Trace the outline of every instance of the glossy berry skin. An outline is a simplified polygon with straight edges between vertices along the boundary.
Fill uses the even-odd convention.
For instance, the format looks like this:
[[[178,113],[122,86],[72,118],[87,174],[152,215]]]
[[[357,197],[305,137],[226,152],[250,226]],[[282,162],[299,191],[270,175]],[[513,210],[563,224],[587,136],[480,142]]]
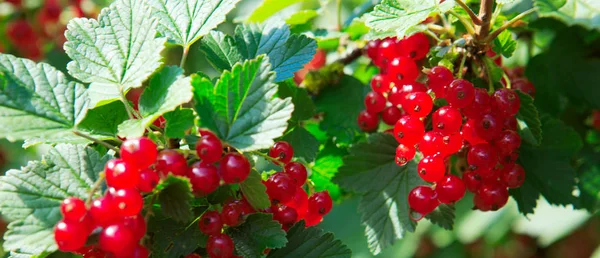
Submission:
[[[220,173],[221,177],[225,183],[230,184],[239,183],[244,181],[248,176],[250,172],[250,164],[246,157],[239,153],[234,153],[232,152],[225,155],[220,162]]]
[[[443,156],[440,154],[434,154],[436,155],[427,156],[420,161],[417,168],[419,175],[424,181],[433,183],[441,180],[444,176],[446,171],[446,167],[445,165]]]
[[[463,145],[463,138],[461,134],[460,133],[456,133],[454,134],[446,135],[442,135],[441,140],[441,144],[440,153],[447,156],[459,152]]]
[[[207,195],[213,192],[219,187],[220,183],[220,179],[217,167],[212,164],[208,163],[200,162],[196,162],[189,168],[186,175],[190,180],[194,193],[201,196]]]
[[[518,113],[520,106],[520,99],[517,93],[510,89],[504,88],[499,89],[493,94],[492,103],[494,110],[500,113],[505,117],[514,116]]]
[[[54,229],[54,238],[58,246],[58,250],[69,252],[75,251],[83,247],[87,240],[88,235],[90,232],[89,227],[79,222],[67,222],[60,220],[56,225]]]
[[[308,195],[304,190],[303,188],[299,187],[297,187],[295,193],[295,194],[291,200],[287,202],[283,203],[283,204],[296,210],[298,216],[298,220],[300,220],[304,218],[305,217],[308,210]]]
[[[382,42],[382,40],[378,40],[373,40],[368,42],[367,45],[367,52],[366,50],[367,55],[370,59],[374,60],[377,58],[378,58],[379,51],[379,47]]]
[[[323,192],[318,192],[311,195],[308,201],[308,212],[311,213],[315,214],[319,214],[323,216],[329,213],[331,210],[333,206],[333,202],[328,192],[326,191],[321,191]]]
[[[376,130],[377,130],[379,123],[379,117],[375,114],[369,113],[368,111],[364,110],[359,113],[357,120],[358,124],[362,131],[368,132],[372,132]]]
[[[459,200],[464,196],[466,189],[464,182],[458,177],[454,175],[449,175],[444,177],[441,181],[437,182],[436,191],[438,196],[438,200],[442,203],[449,204],[453,203]]]
[[[472,103],[464,108],[463,108],[462,112],[467,118],[474,119],[479,119],[485,114],[491,112],[492,104],[492,98],[488,94],[486,89],[480,88],[475,88],[474,93],[474,97]]]
[[[445,97],[448,102],[450,106],[457,108],[462,108],[466,107],[471,104],[474,98],[475,93],[475,89],[473,85],[469,82],[465,80],[461,79],[457,79],[452,81],[446,90]]]
[[[381,93],[373,92],[369,92],[365,97],[364,103],[367,111],[373,113],[378,113],[384,110],[386,106],[386,99]]]
[[[421,118],[427,116],[431,111],[433,107],[433,101],[429,95],[429,94],[422,92],[414,92],[406,95],[406,97],[404,101],[403,108],[409,115]]]
[[[502,131],[499,137],[494,140],[494,146],[499,150],[499,154],[505,156],[503,155],[508,155],[516,150],[520,147],[521,142],[521,138],[519,134],[515,131],[509,130],[505,130],[503,131]]]
[[[389,106],[384,109],[381,114],[381,117],[384,123],[388,125],[395,125],[396,122],[404,115],[403,111],[395,106]]]
[[[137,215],[123,218],[122,223],[132,231],[134,235],[134,239],[140,240],[139,239],[143,238],[147,231],[147,225],[144,217],[140,214]]]
[[[134,232],[123,224],[114,224],[108,226],[102,230],[99,239],[99,245],[101,249],[105,251],[110,252],[118,256],[130,252],[132,247],[135,246],[136,241],[135,237]]]
[[[73,222],[77,222],[82,220],[82,218],[87,214],[87,209],[84,201],[78,198],[74,197],[70,197],[63,200],[60,206],[60,209],[63,216],[63,221]]]
[[[108,186],[113,187],[119,189],[136,187],[140,177],[140,173],[137,167],[130,164],[121,159],[114,159],[107,162],[104,169],[106,177],[106,182]]]
[[[428,156],[433,155],[441,151],[442,138],[443,136],[440,132],[429,131],[424,134],[424,135],[418,145],[419,150],[424,156]]]
[[[419,142],[423,136],[425,132],[424,124],[420,119],[415,117],[406,115],[399,119],[394,128],[394,136],[398,142],[407,145],[413,145]]]
[[[500,155],[499,158],[499,162],[504,166],[510,165],[515,163],[519,157],[519,152],[516,151],[506,155]]]
[[[477,209],[481,211],[490,211],[492,208],[493,207],[489,204],[484,202],[481,195],[477,194],[476,193],[473,197],[474,209]]]
[[[535,95],[536,91],[535,87],[531,82],[524,78],[518,78],[511,81],[511,83],[512,89],[516,90],[520,90],[520,91],[529,95],[533,98],[535,98]]]
[[[385,76],[381,74],[377,74],[372,78],[371,83],[371,87],[374,92],[380,93],[384,93],[390,91],[390,80]]]
[[[524,182],[526,175],[525,171],[521,165],[517,164],[513,164],[505,167],[502,171],[502,181],[506,183],[507,187],[512,188],[517,188],[521,186]]]
[[[518,130],[518,123],[516,117],[512,116],[514,117],[508,117],[504,119],[503,127],[501,127],[505,130],[519,131]]]
[[[112,192],[111,195],[112,200],[117,208],[118,212],[121,216],[133,216],[139,214],[143,206],[143,199],[139,192],[132,188],[130,189],[119,189]]]
[[[162,176],[160,177],[166,177],[169,173],[177,176],[184,176],[188,168],[187,166],[187,162],[184,156],[180,153],[174,150],[165,149],[159,152],[155,166],[156,171]]]
[[[404,105],[406,98],[408,94],[417,92],[421,92],[426,93],[427,89],[423,84],[416,82],[405,82],[396,85],[392,88],[388,96],[388,100],[394,105]]]
[[[127,163],[141,169],[147,168],[155,162],[157,158],[157,147],[155,143],[151,140],[145,137],[140,137],[142,138],[128,139],[121,145],[120,154],[121,159]]]
[[[476,194],[480,196],[482,202],[486,207],[490,207],[490,210],[497,210],[503,207],[507,203],[509,195],[507,188],[499,183],[493,184],[485,184],[480,188],[478,193]]]
[[[277,172],[269,177],[267,181],[265,181],[265,185],[267,189],[267,193],[274,204],[281,203],[286,203],[290,201],[294,197],[297,186],[292,177],[285,173]]]
[[[158,184],[160,180],[160,179],[157,172],[152,169],[148,168],[140,171],[139,180],[137,186],[136,186],[138,190],[145,193],[152,192],[154,189]]]
[[[477,134],[475,130],[475,125],[476,121],[474,120],[469,119],[463,126],[461,131],[461,135],[462,135],[464,140],[468,142],[469,144],[474,145],[481,143],[485,143],[486,141]]]
[[[428,79],[428,86],[435,94],[435,98],[445,98],[445,92],[450,83],[455,79],[452,73],[448,68],[441,66],[434,66],[427,75]]]
[[[425,58],[430,48],[430,43],[428,37],[424,33],[420,32],[414,34],[407,38],[403,40],[399,49],[400,55],[408,57],[416,61]]]
[[[237,203],[235,202],[229,202],[223,206],[223,208],[221,212],[221,219],[224,225],[225,224],[231,226],[236,226],[242,223],[243,221],[242,207]]]
[[[308,213],[305,219],[306,225],[306,227],[309,227],[314,226],[318,224],[323,220],[323,216],[322,216],[318,214]]]
[[[228,236],[224,234],[213,235],[209,236],[206,246],[206,250],[211,258],[227,258],[232,257],[233,253],[234,245],[232,239]]]
[[[502,127],[504,122],[502,118],[495,113],[489,113],[482,116],[481,119],[475,120],[474,127],[476,134],[480,137],[486,141],[491,141],[496,138],[499,137],[502,131]]]
[[[200,231],[207,235],[213,235],[220,234],[223,227],[223,223],[220,216],[218,212],[214,211],[207,211],[201,216],[198,224]]]
[[[463,174],[463,175],[462,179],[465,185],[466,189],[470,191],[470,192],[477,193],[483,183],[482,180],[481,176],[476,172],[472,171],[468,171]]]
[[[493,168],[497,164],[498,160],[497,152],[495,148],[491,145],[486,143],[482,143],[472,146],[471,147],[467,155],[467,161],[470,167],[478,171],[483,170],[487,170]]]
[[[462,116],[461,112],[457,109],[449,106],[443,106],[434,112],[432,116],[432,122],[433,130],[446,134],[452,134],[460,131],[462,123]]]
[[[416,152],[415,148],[409,145],[399,144],[397,148],[396,147],[396,152],[395,161],[397,165],[402,166],[406,165],[406,164],[414,158]]]
[[[286,164],[291,161],[293,157],[294,151],[292,146],[287,142],[283,141],[279,141],[274,144],[269,151],[269,156],[276,159],[280,162],[284,164]]]
[[[405,57],[400,56],[393,59],[389,64],[387,68],[387,73],[392,77],[394,82],[400,84],[403,82],[411,82],[416,80],[419,74],[419,70],[416,64],[412,59]]]
[[[413,211],[417,212],[423,215],[427,214],[434,210],[439,205],[438,196],[436,192],[430,187],[426,186],[417,186],[409,192],[408,198],[408,202],[410,207]]]
[[[282,224],[283,228],[287,230],[288,229],[295,224],[298,220],[298,214],[296,210],[294,208],[283,205],[279,205],[281,206],[275,207],[273,209],[273,219],[277,221],[281,224]]]
[[[395,57],[399,46],[399,41],[395,38],[385,38],[381,43],[378,48],[378,56],[375,60],[374,58],[375,64],[384,70],[388,67],[390,62],[391,62],[391,58]]]
[[[207,133],[206,130],[200,130],[201,136],[197,142],[195,148],[198,155],[200,159],[204,162],[209,163],[213,163],[218,161],[221,157],[223,149],[222,143],[218,137],[211,133]]]
[[[118,213],[118,209],[110,196],[104,196],[93,201],[91,206],[89,212],[95,224],[103,227],[118,221],[120,217]]]
[[[289,162],[284,168],[284,172],[290,175],[290,176],[295,182],[297,186],[301,186],[306,182],[308,175],[306,168],[304,165],[298,162]]]

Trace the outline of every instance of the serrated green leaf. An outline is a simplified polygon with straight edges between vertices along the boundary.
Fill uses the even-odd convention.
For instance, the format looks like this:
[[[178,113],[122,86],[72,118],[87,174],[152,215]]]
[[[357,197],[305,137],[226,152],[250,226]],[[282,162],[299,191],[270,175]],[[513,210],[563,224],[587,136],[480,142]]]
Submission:
[[[344,158],[344,163],[333,180],[343,188],[356,192],[364,193],[359,205],[359,212],[362,216],[362,222],[366,227],[366,233],[370,250],[373,254],[377,255],[385,248],[391,245],[398,239],[402,238],[406,231],[411,232],[415,231],[416,223],[410,217],[410,208],[407,201],[409,193],[414,187],[425,184],[416,171],[416,162],[411,162],[400,168],[395,162],[395,150],[398,144],[394,137],[388,134],[374,134],[369,137],[368,142],[359,143],[350,148],[350,155]]]
[[[152,10],[152,16],[157,18],[158,22],[157,31],[168,38],[172,42],[178,45],[188,47],[215,28],[221,23],[225,21],[227,13],[231,11],[240,0],[148,0],[147,3]]]
[[[289,25],[300,25],[305,24],[312,20],[313,19],[318,16],[319,13],[315,10],[303,10],[293,14],[288,18],[286,19],[286,23]]]
[[[293,147],[294,151],[294,156],[297,157],[304,158],[308,162],[312,162],[316,157],[317,153],[319,150],[319,141],[309,132],[301,126],[297,126],[290,131],[281,138],[282,141],[286,141]]]
[[[454,6],[454,1],[446,1],[440,5],[438,0],[425,0],[421,1],[405,0],[383,0],[380,4],[376,5],[373,11],[365,15],[366,25],[374,30],[383,32],[394,31],[398,37],[402,37],[406,35],[408,31],[412,29],[423,21],[429,16],[434,13],[442,13],[450,9]]]
[[[37,138],[41,141],[63,138],[75,138],[72,132],[78,123],[82,121],[87,113],[89,102],[86,89],[82,84],[68,81],[63,73],[47,64],[41,63],[37,64],[30,60],[18,58],[14,56],[0,53],[0,137],[15,140],[21,140]]]
[[[273,139],[281,136],[287,127],[287,122],[291,117],[293,106],[290,98],[283,99],[273,98],[277,90],[277,85],[273,83],[274,76],[267,57],[260,56],[255,60],[251,60],[234,66],[231,72],[225,71],[214,87],[207,78],[194,77],[192,84],[194,88],[194,98],[196,102],[195,108],[200,117],[201,124],[214,132],[224,141],[242,151],[248,151],[268,148],[274,144]]]
[[[540,120],[538,111],[533,102],[533,98],[527,94],[517,91],[521,103],[519,111],[517,117],[525,124],[519,123],[520,127],[520,135],[526,136],[529,134],[534,137],[523,137],[527,142],[535,146],[540,145],[542,141],[542,125]]]
[[[76,18],[69,21],[65,34],[67,41],[64,45],[65,51],[72,60],[67,67],[71,75],[83,82],[90,83],[89,92],[93,106],[117,99],[121,94],[131,88],[140,87],[145,80],[161,65],[161,52],[164,47],[165,38],[155,38],[156,32],[156,22],[151,17],[150,10],[143,1],[135,0],[117,0],[108,7],[103,9],[99,15],[97,20],[85,18]]]
[[[285,98],[290,97],[295,108],[292,114],[292,119],[298,121],[311,119],[315,113],[316,107],[308,93],[306,89],[298,87],[296,84],[289,80],[287,80],[280,83],[278,89],[278,96],[281,98]]]
[[[233,240],[237,253],[246,258],[263,257],[263,251],[267,248],[280,248],[286,245],[287,241],[285,231],[282,230],[281,226],[278,222],[274,221],[271,214],[256,213],[247,217],[245,223],[236,227],[231,227],[226,230],[226,234],[230,236]]]
[[[534,6],[538,9],[538,14],[542,17],[551,17],[562,21],[570,25],[580,25],[589,29],[600,29],[600,21],[598,18],[598,13],[600,13],[600,2],[595,0],[534,0]]]
[[[352,253],[351,249],[339,240],[337,240],[333,234],[329,232],[325,233],[323,230],[316,227],[305,227],[305,221],[300,221],[289,230],[287,234],[288,242],[286,246],[280,249],[272,250],[267,257],[270,258],[291,258],[314,257],[325,257],[336,258],[351,257]]]
[[[185,132],[193,126],[195,117],[192,109],[184,108],[178,108],[170,112],[163,114],[166,121],[165,130],[165,136],[172,138],[182,138],[185,136]]]
[[[268,208],[271,205],[269,197],[266,193],[266,187],[262,182],[261,175],[257,171],[253,169],[250,173],[247,179],[240,183],[240,188],[243,194],[246,199],[255,210],[260,210]]]
[[[257,8],[253,11],[247,19],[247,22],[259,22],[257,23],[263,22],[276,13],[294,4],[306,1],[307,0],[288,0],[284,1],[278,0],[264,0],[262,4]]]
[[[117,138],[119,124],[120,124],[128,119],[128,115],[122,102],[113,102],[108,104],[96,107],[95,109],[90,109],[85,117],[78,126],[78,130],[82,130],[86,132],[89,132],[94,135],[102,135],[113,138]]]
[[[59,144],[55,147],[50,147],[48,154],[40,161],[30,161],[27,166],[23,167],[19,170],[8,170],[5,176],[0,177],[0,209],[4,218],[11,222],[8,227],[9,229],[4,237],[5,241],[3,247],[11,252],[37,254],[45,252],[54,252],[57,248],[53,236],[53,226],[63,217],[60,213],[60,205],[63,199],[74,196],[84,199],[88,196],[91,187],[98,178],[98,173],[102,171],[110,156],[101,156],[91,148],[80,145]]]
[[[191,202],[193,198],[191,183],[188,178],[170,175],[156,187],[155,192],[158,196],[159,204],[160,202],[162,213],[178,222],[185,223],[190,222],[193,218],[193,214],[191,208]]]
[[[318,156],[311,168],[312,172],[310,176],[311,181],[314,183],[315,191],[322,191],[327,190],[332,198],[333,199],[338,201],[341,197],[341,192],[339,186],[331,181],[337,173],[339,168],[343,165],[343,157],[348,154],[347,149],[338,147],[331,139],[324,144],[323,148],[319,151]]]
[[[452,230],[454,225],[455,213],[455,209],[454,205],[441,204],[433,211],[426,216],[427,219],[433,223],[447,230]]]
[[[503,32],[499,34],[497,38],[494,41],[493,47],[493,51],[498,54],[502,54],[503,56],[507,58],[511,57],[515,50],[517,45],[517,41],[513,39],[511,31],[505,30]]]
[[[143,135],[146,127],[150,126],[154,121],[167,112],[172,111],[181,105],[191,100],[193,96],[191,81],[190,77],[183,77],[183,69],[173,66],[166,66],[161,70],[150,78],[149,86],[143,92],[139,100],[139,112],[143,118],[136,120],[129,120],[119,125],[119,136],[124,137],[139,137]]]
[[[208,237],[201,232],[195,224],[190,226],[188,223],[180,223],[168,218],[156,216],[152,216],[148,222],[148,231],[152,238],[152,258],[180,258],[191,253],[199,247],[205,246]]]
[[[208,60],[216,69],[221,71],[225,70],[229,70],[237,63],[244,59],[241,54],[235,45],[235,40],[230,36],[222,32],[218,31],[212,31],[201,39],[201,43],[200,48],[205,54]]]

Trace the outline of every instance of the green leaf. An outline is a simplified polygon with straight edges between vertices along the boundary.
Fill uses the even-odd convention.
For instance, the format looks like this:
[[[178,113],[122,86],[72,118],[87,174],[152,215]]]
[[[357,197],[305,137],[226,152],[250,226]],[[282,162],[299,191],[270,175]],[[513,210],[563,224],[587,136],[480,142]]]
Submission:
[[[163,114],[166,121],[165,130],[165,136],[172,138],[182,138],[185,136],[185,132],[193,126],[195,117],[194,113],[192,109],[184,108],[178,108],[170,112]]]
[[[261,56],[254,60],[247,61],[242,64],[236,64],[231,71],[224,72],[214,87],[208,79],[195,76],[192,83],[194,87],[194,98],[196,102],[195,108],[200,117],[201,124],[214,132],[225,142],[242,151],[248,151],[268,148],[274,144],[273,139],[281,136],[287,127],[287,122],[290,118],[293,110],[293,105],[290,98],[283,99],[273,98],[277,90],[277,85],[273,83],[274,76],[267,57]]]
[[[92,103],[91,107],[119,98],[121,94],[131,88],[140,87],[145,80],[161,65],[161,52],[164,47],[165,38],[155,38],[156,32],[156,22],[151,18],[150,9],[145,6],[144,1],[134,0],[117,0],[108,7],[103,9],[99,15],[97,20],[85,18],[76,18],[69,21],[65,34],[67,41],[64,46],[66,52],[72,60],[67,67],[71,75],[83,82],[90,83],[89,92]]]
[[[139,100],[139,112],[143,118],[138,120],[129,120],[119,125],[119,135],[122,137],[139,137],[143,135],[145,128],[151,125],[154,121],[164,114],[175,109],[181,105],[190,101],[193,96],[190,77],[183,77],[183,69],[173,66],[167,66],[151,77],[149,85],[144,91]]]
[[[496,4],[500,4],[504,5],[509,4],[514,2],[516,0],[496,0]]]
[[[315,10],[303,10],[293,14],[288,18],[286,19],[286,23],[289,25],[300,25],[308,23],[310,21],[318,16],[320,14]]]
[[[156,17],[158,21],[157,31],[168,38],[172,43],[186,47],[191,45],[201,37],[207,34],[221,23],[225,21],[227,13],[231,11],[240,0],[148,0],[147,3],[152,10],[152,17]]]
[[[447,230],[452,230],[453,228],[455,216],[455,209],[454,205],[441,204],[433,211],[425,217],[433,223]]]
[[[281,226],[278,222],[274,221],[271,214],[256,213],[247,217],[245,223],[236,227],[229,227],[226,232],[232,239],[235,245],[235,248],[238,254],[246,258],[263,257],[263,251],[267,248],[280,248],[286,245],[287,241],[285,231],[282,230]]]
[[[393,244],[397,239],[401,239],[406,231],[411,232],[415,231],[416,223],[410,217],[410,209],[407,202],[408,194],[414,187],[425,184],[416,171],[416,163],[412,162],[400,168],[395,162],[395,150],[398,144],[394,137],[388,134],[374,134],[369,137],[368,142],[359,143],[350,148],[350,155],[344,158],[344,163],[334,179],[341,187],[354,192],[364,193],[358,208],[359,212],[362,216],[362,222],[366,227],[366,233],[370,250],[373,254],[377,255],[385,248]]]
[[[63,199],[75,196],[83,199],[87,198],[92,186],[98,178],[98,174],[103,170],[105,164],[110,157],[106,156],[101,157],[94,149],[80,145],[59,144],[55,147],[50,147],[47,155],[43,157],[42,161],[31,161],[19,170],[14,169],[7,171],[5,176],[0,177],[0,209],[4,218],[11,222],[4,237],[5,241],[3,247],[11,252],[37,254],[45,252],[54,252],[57,248],[53,236],[53,227],[62,217],[60,210],[60,205]]]
[[[280,139],[287,142],[293,147],[294,151],[294,156],[304,158],[308,162],[312,162],[316,157],[317,153],[319,150],[319,141],[309,132],[301,126],[295,127],[289,132]]]
[[[315,101],[317,108],[317,112],[324,112],[324,118],[320,126],[322,130],[327,131],[329,135],[337,137],[336,141],[351,142],[360,131],[356,118],[363,109],[364,96],[371,90],[355,78],[347,75],[344,75],[337,85],[333,85],[321,93]]]
[[[313,102],[306,89],[298,87],[297,85],[290,80],[287,80],[280,83],[278,89],[278,97],[283,98],[291,97],[293,103],[295,108],[292,114],[292,119],[296,121],[306,120],[310,119],[314,116],[316,108]]]
[[[545,135],[540,146],[534,146],[525,142],[520,146],[520,155],[519,160],[526,172],[526,178],[524,184],[519,188],[515,189],[511,189],[510,193],[517,202],[520,212],[527,214],[533,213],[539,195],[542,194],[549,203],[559,205],[566,205],[575,203],[576,199],[573,195],[573,190],[576,186],[575,176],[576,172],[572,165],[572,159],[576,153],[580,150],[583,144],[581,139],[575,130],[564,124],[559,120],[548,117],[542,117],[542,128]]]
[[[199,247],[204,246],[207,240],[208,236],[204,235],[198,228],[196,223],[190,225],[187,223],[180,223],[168,218],[158,216],[154,215],[148,222],[148,231],[152,237],[152,258],[180,258],[191,253]]]
[[[313,165],[311,168],[312,172],[310,176],[311,181],[314,183],[315,191],[322,191],[327,190],[332,198],[333,199],[338,201],[341,197],[341,192],[339,186],[331,181],[337,173],[339,168],[343,165],[343,157],[348,154],[347,149],[338,147],[331,139],[325,143]]]
[[[598,13],[600,13],[600,2],[593,0],[534,0],[534,6],[538,8],[538,14],[542,17],[551,17],[562,21],[569,25],[580,25],[589,29],[600,29],[600,21],[598,18]]]
[[[325,257],[336,258],[351,257],[352,253],[351,249],[339,240],[337,240],[333,234],[329,232],[325,233],[322,229],[315,227],[305,227],[304,221],[300,221],[289,230],[287,234],[288,242],[286,246],[280,249],[272,250],[267,257],[270,258],[290,258],[313,257]]]
[[[200,48],[205,54],[208,60],[216,69],[221,71],[225,70],[229,70],[237,63],[244,59],[241,54],[238,50],[235,45],[235,40],[230,36],[222,32],[218,31],[212,31],[201,39],[201,43]]]
[[[82,130],[86,132],[89,132],[94,135],[103,135],[112,138],[117,138],[119,124],[127,120],[128,116],[123,103],[119,101],[120,102],[114,102],[91,109],[90,109],[85,117],[78,126],[78,130]]]
[[[72,133],[78,123],[83,120],[88,109],[89,102],[86,89],[82,84],[67,81],[64,74],[47,64],[41,63],[37,64],[30,60],[18,58],[14,56],[0,53],[0,137],[12,140],[21,140],[35,138],[51,141],[58,138],[75,137]]]
[[[294,4],[306,1],[307,0],[288,0],[284,1],[278,0],[264,0],[262,4],[257,8],[253,11],[247,19],[247,22],[253,22],[258,23],[263,22],[276,13]]]
[[[269,197],[266,193],[266,187],[262,182],[261,175],[257,171],[253,169],[250,173],[247,179],[240,183],[240,188],[243,194],[246,199],[255,210],[261,210],[270,207],[270,201]]]
[[[520,108],[518,113],[517,118],[523,122],[520,125],[520,133],[525,136],[530,135],[534,137],[523,137],[527,142],[535,146],[540,145],[542,141],[542,127],[538,112],[533,102],[534,101],[532,97],[520,91],[517,91],[521,102]]]
[[[454,1],[446,1],[441,4],[435,0],[425,0],[421,1],[405,0],[383,0],[380,4],[376,5],[373,11],[365,15],[366,25],[374,30],[382,32],[390,31],[394,31],[398,37],[403,37],[412,29],[423,21],[429,16],[434,13],[443,13],[450,9],[454,6]]]
[[[183,223],[187,223],[193,219],[193,215],[190,202],[192,201],[193,197],[191,184],[188,178],[170,175],[157,186],[155,191],[158,195],[158,198],[163,214],[174,219],[176,221]]]
[[[503,56],[507,58],[511,57],[515,50],[517,45],[517,41],[513,39],[511,31],[505,30],[503,32],[499,34],[497,38],[494,40],[493,47],[493,51],[498,54],[502,54]]]

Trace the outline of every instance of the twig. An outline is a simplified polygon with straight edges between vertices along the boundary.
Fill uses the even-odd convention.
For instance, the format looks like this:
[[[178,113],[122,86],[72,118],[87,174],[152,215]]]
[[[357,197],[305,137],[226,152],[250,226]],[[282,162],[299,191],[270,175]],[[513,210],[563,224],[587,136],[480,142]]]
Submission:
[[[475,30],[474,28],[469,21],[454,11],[450,9],[449,13],[455,16],[463,25],[469,34],[473,35],[475,34]]]
[[[460,6],[467,12],[470,17],[472,21],[475,25],[482,25],[482,20],[474,13],[472,9],[463,2],[460,0],[455,0],[456,3]]]
[[[463,71],[467,56],[468,53],[465,51],[464,50],[463,55],[459,68],[457,76],[460,79],[462,79],[463,75]]]
[[[104,176],[105,178],[104,172],[100,172],[102,173],[99,173],[99,177],[90,190],[90,192],[87,199],[86,200],[86,206],[89,207],[90,207],[93,197],[95,193],[101,187],[103,180],[104,182]]]
[[[526,16],[536,11],[536,8],[532,8],[516,16],[512,19],[511,20],[504,24],[499,28],[494,31],[486,37],[485,36],[484,42],[490,42],[494,40],[498,35],[518,21],[525,17]]]
[[[503,5],[504,4],[499,3],[496,7],[493,14],[492,18],[490,22],[490,24],[494,25],[496,20],[502,9]]]
[[[487,37],[490,31],[491,22],[490,24],[490,22],[493,15],[493,6],[494,0],[481,0],[480,8],[479,12],[479,16],[482,22],[480,26],[477,26],[476,33],[476,37],[478,40],[482,40]]]
[[[106,142],[88,135],[78,131],[73,131],[74,134],[94,142],[98,144],[102,145],[118,153],[119,151],[120,150],[116,147]]]
[[[363,52],[363,49],[361,48],[356,48],[358,49],[354,49],[351,53],[344,57],[336,61],[337,62],[339,62],[345,65],[347,65],[353,62],[357,59],[362,56]]]

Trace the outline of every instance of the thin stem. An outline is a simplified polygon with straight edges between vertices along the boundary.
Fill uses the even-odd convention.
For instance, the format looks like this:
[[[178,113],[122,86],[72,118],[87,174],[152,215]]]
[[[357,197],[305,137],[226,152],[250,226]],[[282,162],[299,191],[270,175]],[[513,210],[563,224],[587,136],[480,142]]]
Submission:
[[[89,140],[106,147],[118,153],[119,151],[120,150],[116,147],[106,142],[88,135],[78,131],[73,131],[74,134],[78,136],[82,137]]]
[[[506,72],[503,73],[503,78],[506,84],[505,87],[509,89],[511,89],[512,85],[511,84],[510,78],[508,76]]]
[[[487,79],[488,83],[488,92],[489,94],[493,94],[495,90],[494,87],[492,79],[492,74],[491,67],[487,66],[488,62],[494,62],[491,60],[483,60],[483,63],[486,74]],[[484,56],[483,58],[485,59],[489,59],[489,58]]]
[[[182,56],[180,64],[180,66],[183,70],[184,68],[184,66],[187,59],[187,57],[189,53],[189,46],[185,46],[183,50]]]
[[[449,13],[455,16],[463,25],[469,34],[473,35],[475,34],[475,30],[474,28],[468,20],[461,16],[459,14],[452,10],[450,10]]]
[[[475,25],[482,25],[482,20],[474,13],[472,9],[463,2],[460,0],[455,0],[456,3],[460,6],[467,12],[470,17],[472,21]]]
[[[503,4],[499,3],[496,7],[493,14],[492,18],[490,22],[491,25],[495,24],[495,22],[498,16],[499,16],[503,6]]]
[[[201,217],[204,213],[203,214],[199,216],[190,223],[185,229],[186,230],[190,228],[190,227],[194,225],[199,221]]]
[[[430,30],[427,30],[423,31],[423,32],[433,38],[438,42],[439,42],[443,41],[432,31]]]
[[[342,2],[341,0],[337,0],[337,25],[338,31],[341,31],[343,27],[342,26]]]
[[[129,101],[128,101],[122,88],[119,89],[120,95],[121,101],[122,101],[125,107],[127,113],[130,120],[133,119],[135,119],[133,108],[130,106]]]
[[[355,48],[351,53],[344,57],[336,61],[337,62],[339,62],[345,65],[347,65],[351,63],[363,55],[363,49],[361,48]]]
[[[498,35],[518,21],[525,17],[526,16],[536,11],[536,8],[532,8],[516,16],[512,19],[506,23],[504,24],[499,28],[494,31],[488,36],[485,38],[484,42],[490,42],[494,40]]]
[[[274,163],[279,166],[282,166],[281,162],[278,159],[270,157],[269,155],[262,153],[258,151],[253,151],[249,153],[251,153],[255,155],[260,156]]]
[[[100,174],[99,172],[99,177],[96,181],[91,189],[87,199],[86,200],[86,206],[88,207],[90,206],[94,196],[95,192],[98,191],[102,184],[105,176],[103,172],[101,172]]]
[[[462,57],[458,72],[457,77],[460,79],[462,79],[463,75],[463,72],[464,66],[466,62],[467,55],[466,50],[463,54],[463,57]]]
[[[480,26],[477,26],[476,35],[475,33],[477,40],[481,40],[487,37],[490,31],[491,24],[490,23],[491,19],[493,15],[493,6],[494,0],[481,0],[480,8],[479,12],[479,16],[482,22]]]
[[[153,215],[152,207],[156,199],[157,196],[158,195],[153,193],[150,200],[147,205],[146,209],[145,210],[147,211],[144,218],[145,218],[145,221],[148,222],[150,217]]]

